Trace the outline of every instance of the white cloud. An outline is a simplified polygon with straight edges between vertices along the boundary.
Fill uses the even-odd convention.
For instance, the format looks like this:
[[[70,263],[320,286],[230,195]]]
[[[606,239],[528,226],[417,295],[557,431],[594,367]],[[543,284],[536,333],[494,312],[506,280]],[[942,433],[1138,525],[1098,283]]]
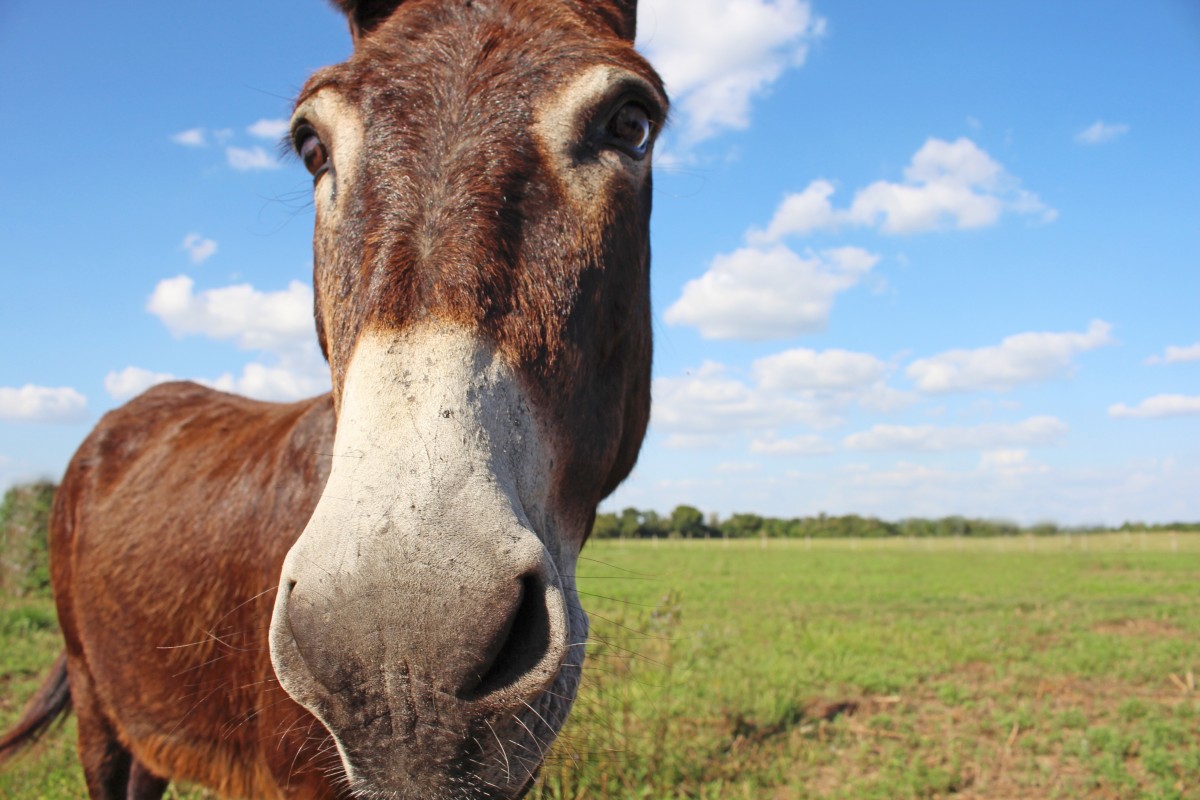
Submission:
[[[1200,360],[1200,342],[1187,346],[1168,346],[1162,356],[1154,355],[1146,359],[1146,364],[1172,364]]]
[[[1003,479],[1010,480],[1033,474],[1049,474],[1050,468],[1046,465],[1030,460],[1028,451],[1024,449],[998,449],[982,452],[978,469],[979,473],[990,474]]]
[[[315,339],[312,313],[313,299],[311,288],[298,281],[292,281],[285,291],[263,292],[246,283],[194,293],[194,280],[185,275],[159,281],[147,303],[147,310],[159,318],[175,336],[198,334],[221,340],[234,341],[239,348],[277,351],[302,345]]]
[[[915,393],[900,391],[886,385],[883,381],[880,381],[857,394],[858,404],[865,409],[880,413],[887,413],[911,406],[919,400]]]
[[[744,474],[759,471],[760,465],[754,463],[744,462],[726,461],[714,466],[713,471],[719,474]]]
[[[770,249],[742,248],[731,254],[716,256],[704,275],[687,283],[680,298],[663,314],[667,323],[697,326],[704,338],[754,340],[787,337],[820,330],[825,326],[836,294],[855,286],[880,258],[860,248],[846,247],[801,256],[784,246],[776,245]]]
[[[876,383],[886,374],[888,366],[874,355],[835,349],[820,351],[796,348],[756,360],[752,368],[759,385],[765,389],[804,392],[841,392],[858,389]]]
[[[811,456],[828,454],[833,452],[833,447],[822,437],[815,435],[800,435],[795,437],[780,439],[770,436],[756,439],[751,442],[750,448],[751,452],[770,455],[787,456]]]
[[[1094,124],[1079,132],[1075,138],[1078,143],[1092,145],[1112,141],[1128,133],[1130,125],[1122,123],[1107,123],[1098,119]]]
[[[235,393],[263,400],[292,401],[316,395],[329,390],[330,384],[328,369],[315,347],[302,349],[283,356],[276,365],[270,366],[255,362],[245,364],[240,375],[227,372],[214,379],[195,377],[195,382],[223,391]],[[120,372],[110,372],[105,379],[105,388],[115,400],[124,401],[140,394],[153,386],[178,378],[170,373],[157,373],[131,365]]]
[[[1024,449],[999,449],[986,451],[981,454],[980,469],[1002,470],[1013,468],[1026,462],[1028,457],[1028,451]]]
[[[786,196],[765,230],[752,230],[748,235],[749,242],[761,244],[778,241],[786,236],[806,234],[816,230],[830,230],[846,225],[875,227],[885,233],[906,234],[945,228],[971,229],[994,225],[1005,212],[1034,217],[1049,222],[1056,218],[1057,212],[1047,206],[1033,193],[1020,188],[1019,181],[970,139],[960,138],[952,143],[931,137],[913,157],[904,174],[904,182],[878,181],[858,191],[847,209],[835,209],[830,200],[834,192],[834,185],[825,179],[814,180],[803,192]]]
[[[1131,407],[1123,403],[1118,403],[1109,407],[1108,411],[1109,415],[1115,418],[1157,418],[1200,415],[1200,396],[1188,396],[1177,394],[1164,394],[1149,397],[1136,406]]]
[[[199,380],[199,382],[220,390],[244,395],[262,400],[283,401],[292,401],[314,396],[329,390],[330,384],[328,369],[318,355],[315,362],[311,359],[286,359],[279,365],[269,366],[256,362],[247,363],[239,377],[227,372],[213,381]]]
[[[82,422],[86,417],[87,405],[86,397],[73,388],[67,387],[52,388],[26,384],[20,388],[0,387],[0,420],[23,422],[64,423]]]
[[[709,449],[730,445],[737,437],[762,432],[749,446],[753,453],[808,455],[830,452],[830,445],[816,436],[780,437],[787,428],[801,427],[824,429],[843,424],[842,413],[854,403],[873,412],[890,412],[916,401],[915,395],[895,390],[886,385],[887,365],[872,355],[839,350],[818,351],[795,349],[757,360],[752,366],[753,383],[734,376],[726,366],[710,361],[684,375],[654,379],[653,425],[657,431],[669,434],[664,446],[671,448]]]
[[[758,386],[765,391],[787,392],[808,399],[818,400],[825,409],[833,410],[854,403],[873,412],[887,413],[910,405],[918,399],[913,393],[896,390],[885,383],[891,367],[874,355],[835,349],[820,351],[796,348],[756,360],[752,367]]]
[[[977,469],[944,469],[904,461],[888,467],[847,474],[833,472],[809,473],[788,490],[775,492],[794,504],[796,495],[806,491],[819,498],[820,506],[832,513],[858,512],[896,519],[912,516],[940,517],[951,514],[1000,519],[1014,519],[1027,524],[1050,518],[1066,524],[1119,524],[1126,520],[1168,521],[1174,519],[1195,519],[1200,512],[1200,496],[1193,490],[1200,480],[1200,471],[1193,466],[1173,471],[1153,465],[1136,468],[1124,465],[1114,467],[1054,468],[1025,459],[1008,461],[1004,458],[984,458]]]
[[[724,365],[708,361],[691,375],[656,378],[653,385],[653,425],[673,433],[718,435],[757,429],[779,428],[796,424],[825,427],[834,422],[816,404],[784,397],[761,391],[729,376]],[[676,447],[684,440],[675,440]]]
[[[1004,172],[1001,166],[969,139],[961,138],[952,143],[930,138],[915,155],[905,171],[906,182],[902,184],[879,181],[858,192],[849,211],[849,217],[859,224],[874,224],[882,218],[882,230],[891,233],[907,233],[932,229],[943,226],[947,218],[952,218],[957,228],[975,228],[994,224],[999,217],[1004,205],[999,193]]]
[[[728,129],[744,129],[749,125],[751,100],[767,91],[787,68],[803,66],[810,42],[824,34],[824,21],[814,15],[807,0],[642,0],[639,7],[638,47],[655,64],[671,93],[685,144],[693,144]]]
[[[283,119],[270,119],[264,118],[258,120],[247,128],[247,132],[256,137],[274,140],[278,140],[282,137],[289,131],[290,125],[288,121]]]
[[[171,135],[170,140],[177,144],[192,147],[202,147],[207,145],[206,135],[203,128],[193,128]]]
[[[946,484],[951,482],[955,474],[942,469],[907,461],[899,461],[891,468],[874,469],[864,464],[861,468],[848,471],[844,475],[850,486],[859,487],[866,486],[904,490],[920,485],[930,483]],[[926,516],[937,516],[932,513]]]
[[[975,426],[956,426],[938,427],[931,425],[907,426],[879,424],[866,431],[849,435],[842,442],[847,449],[865,451],[934,451],[994,449],[1020,445],[1050,445],[1062,439],[1068,429],[1065,423],[1052,416],[1038,416],[1013,424],[987,424]]]
[[[835,192],[835,186],[827,180],[819,179],[811,182],[804,191],[787,195],[777,210],[765,231],[751,230],[747,235],[747,240],[754,244],[764,244],[777,241],[788,235],[804,235],[817,230],[833,229],[840,225],[845,215],[834,210],[829,199]]]
[[[196,382],[215,388],[266,400],[294,400],[320,393],[329,389],[329,372],[317,344],[312,314],[313,295],[309,286],[294,280],[283,290],[265,293],[246,283],[196,292],[193,280],[185,274],[159,282],[147,303],[147,310],[159,318],[175,336],[199,335],[233,343],[240,349],[262,351],[272,356],[268,364],[255,361],[245,364],[239,375],[229,371],[216,378],[194,377]],[[172,376],[131,367],[121,373],[111,374],[109,391],[115,395],[127,385],[132,387],[142,382],[159,382]]]
[[[933,393],[984,390],[1008,390],[1022,384],[1069,376],[1073,368],[1072,358],[1077,354],[1113,343],[1110,324],[1095,319],[1084,333],[1031,332],[1006,337],[1000,345],[970,350],[953,350],[913,362],[905,371],[920,391]]]
[[[182,242],[181,247],[188,252],[189,257],[193,263],[198,264],[202,263],[216,253],[218,246],[216,241],[204,237],[197,233],[189,233]]]
[[[140,394],[153,386],[177,379],[173,374],[155,372],[134,366],[129,366],[120,371],[110,371],[105,378],[105,388],[112,398],[119,401],[124,401]]]
[[[226,147],[227,162],[234,170],[245,171],[270,170],[278,169],[281,165],[278,159],[271,155],[262,146],[255,146],[249,149],[234,146]]]

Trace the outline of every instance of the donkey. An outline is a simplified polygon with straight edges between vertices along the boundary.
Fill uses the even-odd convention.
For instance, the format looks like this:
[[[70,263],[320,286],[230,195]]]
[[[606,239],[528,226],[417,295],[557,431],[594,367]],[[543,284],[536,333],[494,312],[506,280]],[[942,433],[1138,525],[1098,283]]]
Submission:
[[[199,783],[224,796],[420,800],[509,800],[526,794],[577,693],[588,626],[575,586],[575,565],[601,500],[630,473],[645,434],[650,400],[649,228],[652,145],[668,111],[662,81],[633,48],[636,0],[339,0],[355,44],[349,60],[313,74],[296,100],[289,141],[315,181],[314,290],[316,331],[331,370],[332,394],[293,404],[262,403],[185,383],[162,384],[105,416],[73,457],[55,501],[51,526],[52,578],[66,649],[18,726],[0,742],[0,756],[28,743],[71,706],[78,717],[79,753],[92,798],[158,798],[173,780]]]

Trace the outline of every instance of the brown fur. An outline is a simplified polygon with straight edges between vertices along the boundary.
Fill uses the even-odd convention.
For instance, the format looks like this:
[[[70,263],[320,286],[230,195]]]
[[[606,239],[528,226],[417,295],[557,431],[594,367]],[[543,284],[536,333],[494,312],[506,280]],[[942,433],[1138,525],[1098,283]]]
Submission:
[[[67,647],[72,697],[79,720],[80,751],[93,797],[113,796],[103,784],[123,778],[122,753],[112,753],[112,737],[152,774],[199,782],[229,796],[273,796],[277,787],[318,781],[323,777],[313,760],[325,732],[277,686],[266,652],[267,628],[282,559],[310,515],[327,476],[334,421],[328,396],[292,405],[260,403],[183,383],[161,385],[106,416],[74,457],[59,491],[51,533],[53,583]]]
[[[340,759],[324,726],[280,689],[265,646],[282,561],[314,510],[329,474],[337,404],[354,347],[362,332],[439,319],[480,332],[516,369],[556,438],[553,497],[576,550],[585,540],[598,504],[631,471],[648,422],[650,381],[649,242],[650,185],[615,182],[581,209],[531,132],[536,104],[582,70],[597,64],[619,65],[662,93],[660,79],[631,48],[637,5],[629,0],[409,0],[403,3],[341,0],[357,44],[348,62],[319,71],[300,97],[333,86],[366,120],[359,189],[339,199],[347,222],[332,234],[317,233],[314,279],[318,335],[332,367],[333,394],[289,405],[259,403],[180,382],[160,386],[105,416],[71,461],[55,503],[51,535],[53,583],[66,644],[70,697],[79,718],[79,750],[93,798],[159,797],[168,779],[195,781],[228,796],[336,797],[346,792]],[[29,714],[53,717],[46,702]],[[652,109],[659,125],[666,108]]]

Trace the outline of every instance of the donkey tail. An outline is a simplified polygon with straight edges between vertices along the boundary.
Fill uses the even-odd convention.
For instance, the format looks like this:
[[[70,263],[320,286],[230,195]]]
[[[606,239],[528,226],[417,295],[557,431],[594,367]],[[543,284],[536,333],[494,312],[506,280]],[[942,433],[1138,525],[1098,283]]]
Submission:
[[[0,736],[0,763],[4,763],[25,747],[34,743],[51,728],[54,722],[71,710],[71,699],[67,668],[66,653],[59,656],[47,677],[28,705],[22,717],[14,728]]]

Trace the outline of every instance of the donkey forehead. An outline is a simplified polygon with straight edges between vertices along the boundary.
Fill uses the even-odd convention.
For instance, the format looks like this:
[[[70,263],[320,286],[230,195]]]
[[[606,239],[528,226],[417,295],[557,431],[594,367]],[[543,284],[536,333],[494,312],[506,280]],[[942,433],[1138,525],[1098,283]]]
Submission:
[[[640,79],[665,111],[667,101],[660,76],[631,46],[616,35],[580,18],[563,0],[537,3],[526,0],[409,2],[401,5],[388,21],[361,43],[347,62],[320,70],[307,81],[296,103],[299,108],[311,95],[331,86],[350,96],[361,111],[377,106],[392,112],[407,112],[406,99],[422,114],[444,114],[467,105],[485,105],[493,122],[500,122],[508,110],[510,118],[592,66],[608,65]],[[503,104],[505,98],[524,102]]]

